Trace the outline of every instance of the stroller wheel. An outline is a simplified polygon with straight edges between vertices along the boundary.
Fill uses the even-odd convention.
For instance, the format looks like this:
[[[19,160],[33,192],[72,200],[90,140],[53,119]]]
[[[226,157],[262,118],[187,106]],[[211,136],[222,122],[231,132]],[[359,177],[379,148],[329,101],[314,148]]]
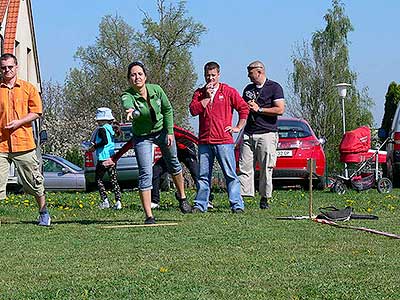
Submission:
[[[345,194],[347,190],[347,188],[345,184],[342,181],[338,180],[340,181],[336,181],[333,186],[333,191],[338,194],[341,195]]]
[[[379,193],[391,193],[393,186],[391,180],[387,178],[383,177],[384,178],[380,178],[377,182],[377,189]]]

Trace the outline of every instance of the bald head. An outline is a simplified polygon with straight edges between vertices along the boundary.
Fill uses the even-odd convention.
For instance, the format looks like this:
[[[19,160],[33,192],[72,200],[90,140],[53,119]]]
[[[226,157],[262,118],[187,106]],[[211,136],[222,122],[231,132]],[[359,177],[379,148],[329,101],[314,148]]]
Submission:
[[[252,82],[257,85],[263,85],[266,79],[265,67],[263,63],[262,62],[257,60],[252,62],[247,66],[248,76],[251,82]]]

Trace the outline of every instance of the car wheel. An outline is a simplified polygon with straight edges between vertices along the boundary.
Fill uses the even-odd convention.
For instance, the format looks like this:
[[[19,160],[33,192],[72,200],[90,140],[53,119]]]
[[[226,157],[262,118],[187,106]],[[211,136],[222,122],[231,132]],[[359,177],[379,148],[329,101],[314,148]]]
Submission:
[[[86,192],[92,192],[96,190],[97,189],[97,185],[92,183],[91,184],[87,184],[86,187]]]
[[[6,188],[7,192],[7,194],[12,193],[16,194],[20,194],[24,192],[22,185],[18,184],[8,184]]]
[[[334,192],[340,195],[342,195],[346,193],[347,189],[347,186],[341,181],[339,180],[335,182],[332,188]]]
[[[324,190],[326,186],[325,179],[325,177],[321,177],[316,181],[315,182],[316,184],[315,185],[317,190]]]
[[[377,183],[377,189],[379,193],[390,193],[392,191],[393,187],[391,180],[387,178],[383,177],[384,178],[380,178]]]

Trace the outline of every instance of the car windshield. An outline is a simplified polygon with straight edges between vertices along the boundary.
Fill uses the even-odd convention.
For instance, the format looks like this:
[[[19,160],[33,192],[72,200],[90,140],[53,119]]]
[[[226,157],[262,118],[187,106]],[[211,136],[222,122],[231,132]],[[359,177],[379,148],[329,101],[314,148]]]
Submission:
[[[129,141],[132,137],[132,135],[131,126],[121,126],[122,135],[117,137],[115,137],[115,143],[124,143]]]
[[[61,157],[57,157],[56,159],[69,167],[75,171],[82,171],[82,167],[81,169],[80,167],[65,159]]]
[[[312,135],[311,131],[308,125],[305,123],[301,121],[297,120],[280,120],[282,119],[278,120],[278,126],[279,138],[303,138],[308,137]]]

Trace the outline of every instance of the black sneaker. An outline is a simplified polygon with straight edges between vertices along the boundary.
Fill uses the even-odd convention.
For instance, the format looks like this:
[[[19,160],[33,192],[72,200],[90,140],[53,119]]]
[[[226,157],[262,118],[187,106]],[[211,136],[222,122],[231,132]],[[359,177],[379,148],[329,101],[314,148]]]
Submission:
[[[179,205],[181,212],[185,214],[190,213],[192,212],[192,208],[191,206],[186,199],[187,198],[181,198],[179,197],[177,192],[175,192],[175,198],[179,201]]]
[[[260,209],[268,209],[270,208],[268,202],[268,198],[262,197],[260,200]]]
[[[236,208],[238,209],[232,209],[232,213],[237,214],[244,213],[244,210],[240,208]]]
[[[192,212],[192,208],[191,206],[186,199],[181,199],[183,200],[180,200],[179,206],[182,213],[187,214],[185,213],[190,213]]]
[[[147,217],[144,222],[144,224],[155,224],[156,222],[154,217],[153,216],[151,217]]]

